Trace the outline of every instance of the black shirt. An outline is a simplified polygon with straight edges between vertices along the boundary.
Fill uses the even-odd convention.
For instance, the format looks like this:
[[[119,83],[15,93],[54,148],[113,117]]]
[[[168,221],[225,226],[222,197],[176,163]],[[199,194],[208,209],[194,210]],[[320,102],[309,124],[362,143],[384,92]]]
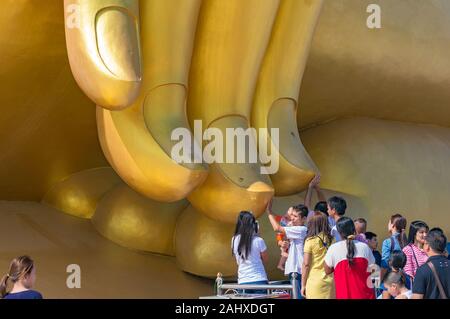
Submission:
[[[435,278],[431,269],[427,264],[428,262],[432,262],[435,268],[442,285],[447,298],[450,298],[450,261],[446,257],[442,256],[433,256],[428,259],[427,263],[426,263],[419,267],[416,273],[413,284],[413,288],[412,292],[416,294],[422,294],[424,299],[440,299],[440,293]]]
[[[380,267],[381,267],[381,263],[382,257],[379,251],[375,250],[372,251],[372,252],[375,259],[375,263]]]

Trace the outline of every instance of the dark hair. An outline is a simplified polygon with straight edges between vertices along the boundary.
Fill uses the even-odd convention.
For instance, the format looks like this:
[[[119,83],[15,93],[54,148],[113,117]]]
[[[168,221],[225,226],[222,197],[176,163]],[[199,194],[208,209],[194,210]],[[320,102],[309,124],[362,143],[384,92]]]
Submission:
[[[353,221],[356,222],[357,222],[367,225],[367,221],[363,218],[357,218]]]
[[[405,286],[406,284],[406,279],[403,273],[401,272],[387,272],[383,279],[383,284],[386,285],[396,284],[401,286]]]
[[[305,205],[301,204],[299,204],[292,207],[294,211],[296,211],[299,215],[299,217],[307,217],[308,215],[308,209]]]
[[[330,198],[329,197],[328,202],[327,202],[331,209],[337,210],[336,211],[339,216],[343,216],[345,213],[347,206],[345,199],[341,198],[343,197],[334,196]]]
[[[405,267],[407,260],[407,258],[403,251],[399,250],[395,250],[391,252],[389,259],[389,266],[395,271],[400,271]]]
[[[328,218],[320,212],[315,212],[312,218],[308,221],[307,226],[307,234],[306,239],[310,238],[315,237],[322,233],[325,235],[324,242],[325,240],[324,244],[326,244],[328,248],[332,242],[332,238],[330,227],[328,222]]]
[[[390,217],[390,221],[392,225],[393,224],[395,219],[398,218],[404,217],[400,214],[398,213],[395,214]]]
[[[315,205],[314,210],[315,212],[319,212],[323,213],[327,216],[329,215],[328,213],[327,202],[325,201],[320,201]]]
[[[441,228],[437,227],[434,227],[428,231],[437,231],[443,234],[444,234],[443,230]]]
[[[249,255],[251,251],[252,244],[253,238],[258,232],[258,225],[256,220],[254,216],[251,212],[245,211],[241,211],[238,217],[234,235],[233,237],[232,254],[234,257],[234,241],[237,235],[241,235],[240,236],[239,242],[237,250],[239,256],[245,260],[246,260]]]
[[[430,247],[434,252],[442,254],[445,251],[447,243],[447,239],[443,232],[441,230],[433,229],[429,231],[425,239],[425,240]]]
[[[425,222],[418,220],[416,221],[411,222],[409,230],[408,240],[408,244],[414,244],[415,242],[416,235],[419,230],[423,228],[425,228],[428,233],[429,228],[427,224]]]
[[[15,283],[22,279],[31,273],[34,267],[34,262],[30,257],[26,256],[21,256],[12,260],[9,270],[8,274],[5,275],[0,282],[0,298],[4,298],[7,293],[7,289],[8,281]]]
[[[350,218],[346,217],[342,217],[337,221],[336,225],[337,229],[342,238],[346,240],[347,250],[347,256],[346,256],[350,266],[354,265],[353,264],[353,259],[355,254],[356,248],[354,243],[354,239],[356,231],[355,228],[354,223]]]
[[[408,242],[405,231],[407,224],[407,220],[403,217],[398,217],[394,218],[392,223],[394,228],[399,232],[398,240],[401,248],[405,247],[406,246]]]
[[[366,232],[365,235],[365,236],[367,240],[371,240],[375,237],[379,237],[374,233],[369,231],[370,232]]]

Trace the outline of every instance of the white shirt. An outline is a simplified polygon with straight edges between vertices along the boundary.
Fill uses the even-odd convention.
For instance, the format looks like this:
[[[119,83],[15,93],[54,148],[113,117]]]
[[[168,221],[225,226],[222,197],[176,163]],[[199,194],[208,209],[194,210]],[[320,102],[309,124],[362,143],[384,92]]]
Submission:
[[[410,290],[407,291],[403,293],[399,295],[402,295],[404,296],[408,299],[412,299],[412,291]]]
[[[261,257],[261,253],[266,251],[267,247],[263,239],[258,236],[254,236],[252,240],[251,250],[246,260],[239,256],[238,251],[238,247],[240,239],[240,235],[237,235],[234,241],[234,247],[232,246],[238,267],[238,284],[245,283],[268,280],[263,263]],[[233,245],[233,238],[230,244]]]
[[[303,260],[304,250],[304,241],[307,234],[307,227],[303,226],[289,226],[285,227],[286,238],[290,240],[290,245],[289,249],[288,256],[285,266],[285,275],[295,272],[301,275],[301,271]]]
[[[342,261],[347,260],[347,245],[346,241],[340,241],[335,243],[330,246],[327,252],[324,260],[326,264],[330,267],[336,268],[337,264],[338,264]],[[354,258],[365,258],[368,262],[368,266],[375,264],[375,259],[373,255],[372,251],[367,244],[354,240],[355,247],[355,251]]]

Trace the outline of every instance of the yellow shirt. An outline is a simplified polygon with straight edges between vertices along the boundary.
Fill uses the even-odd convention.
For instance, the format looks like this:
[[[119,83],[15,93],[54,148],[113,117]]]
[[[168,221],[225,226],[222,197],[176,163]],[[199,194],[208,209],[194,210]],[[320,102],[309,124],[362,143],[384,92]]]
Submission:
[[[332,244],[330,243],[325,247],[323,243],[324,241],[326,244],[325,235],[322,233],[317,236],[309,238],[305,241],[304,249],[304,253],[307,253],[311,255],[310,262],[310,270],[307,278],[306,287],[306,295],[307,299],[329,299],[333,297],[333,275],[325,275],[324,260],[328,247]]]

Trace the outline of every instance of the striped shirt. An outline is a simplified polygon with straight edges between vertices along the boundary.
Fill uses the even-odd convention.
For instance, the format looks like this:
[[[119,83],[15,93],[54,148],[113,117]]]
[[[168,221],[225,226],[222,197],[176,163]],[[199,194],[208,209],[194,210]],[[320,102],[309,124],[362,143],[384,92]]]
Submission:
[[[427,254],[424,251],[413,244],[408,244],[408,245],[404,247],[402,251],[404,252],[407,258],[406,264],[403,270],[407,275],[414,278],[416,274],[416,272],[419,267],[427,262],[428,258]]]

